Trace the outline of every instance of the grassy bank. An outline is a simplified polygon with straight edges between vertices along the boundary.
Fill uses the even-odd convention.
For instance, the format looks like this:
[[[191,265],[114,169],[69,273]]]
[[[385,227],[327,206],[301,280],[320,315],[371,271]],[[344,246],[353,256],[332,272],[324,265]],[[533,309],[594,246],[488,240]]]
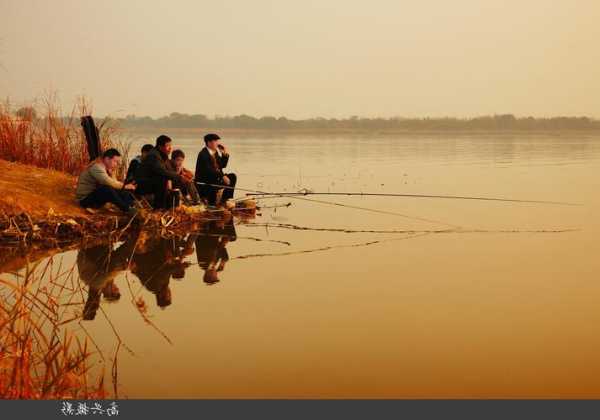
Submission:
[[[0,247],[11,247],[62,248],[84,240],[92,240],[98,238],[113,240],[124,237],[134,228],[165,230],[173,233],[193,231],[208,220],[224,217],[229,211],[224,209],[204,210],[183,206],[173,209],[152,211],[146,203],[147,209],[133,217],[127,216],[114,207],[106,206],[95,214],[90,214],[80,207],[75,198],[76,177],[59,171],[0,160],[0,209]],[[232,210],[239,218],[254,217],[256,209],[240,207]]]
[[[92,237],[106,234],[119,226],[125,225],[128,221],[125,216],[108,211],[95,215],[87,214],[75,200],[76,177],[56,170],[39,168],[34,166],[0,160],[0,190],[4,193],[0,194],[0,246],[34,245],[45,247],[56,247],[70,241],[75,241],[87,236]]]

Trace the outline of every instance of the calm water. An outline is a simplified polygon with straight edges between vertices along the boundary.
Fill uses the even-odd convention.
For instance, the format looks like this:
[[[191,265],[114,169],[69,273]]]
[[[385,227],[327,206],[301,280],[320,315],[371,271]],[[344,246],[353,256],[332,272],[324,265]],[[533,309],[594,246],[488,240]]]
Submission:
[[[465,195],[576,202],[583,206],[559,206],[458,200],[320,196],[315,199],[394,213],[388,214],[288,198],[263,200],[264,207],[292,204],[288,207],[264,208],[253,221],[215,223],[182,238],[146,237],[127,272],[120,258],[132,250],[128,241],[113,251],[111,274],[122,295],[118,301],[89,298],[86,313],[95,318],[83,324],[102,349],[114,353],[115,335],[104,313],[132,352],[120,351],[118,369],[121,394],[132,398],[279,397],[600,397],[600,260],[598,256],[600,192],[600,139],[568,136],[542,137],[366,137],[360,135],[333,137],[223,137],[232,154],[229,169],[237,173],[240,187],[265,191],[351,191]],[[94,296],[100,283],[92,262],[105,251],[93,249],[53,256],[65,268],[76,264]],[[201,140],[172,136],[188,155],[188,167],[193,168]],[[146,307],[146,321],[132,303],[132,296]],[[135,148],[150,139],[137,137]],[[290,229],[291,225],[314,229]]]

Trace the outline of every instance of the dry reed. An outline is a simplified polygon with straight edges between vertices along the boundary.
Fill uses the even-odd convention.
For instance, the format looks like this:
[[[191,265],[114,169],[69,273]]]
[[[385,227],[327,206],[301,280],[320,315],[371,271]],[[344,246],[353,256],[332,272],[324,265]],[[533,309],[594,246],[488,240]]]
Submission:
[[[91,360],[93,353],[89,348],[87,337],[81,339],[70,326],[81,317],[71,309],[80,305],[81,288],[73,270],[54,269],[52,257],[42,266],[27,267],[22,276],[15,276],[17,280],[0,278],[0,399],[96,399],[107,398],[104,386],[104,371],[91,370]]]
[[[89,162],[85,137],[80,124],[80,117],[89,114],[91,110],[85,99],[81,98],[68,115],[64,116],[55,96],[50,95],[35,106],[29,106],[14,110],[10,103],[0,104],[0,159],[32,165],[43,168],[57,170],[71,174],[78,175]],[[118,138],[118,129],[109,119],[105,119],[98,125],[103,150],[110,147],[117,147],[124,155],[123,163],[126,163],[129,146]]]

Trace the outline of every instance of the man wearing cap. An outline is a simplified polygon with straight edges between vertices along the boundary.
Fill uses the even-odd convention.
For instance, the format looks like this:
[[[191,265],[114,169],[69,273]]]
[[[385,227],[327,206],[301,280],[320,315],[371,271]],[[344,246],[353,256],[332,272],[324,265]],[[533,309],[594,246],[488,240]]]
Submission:
[[[195,180],[198,184],[200,196],[207,200],[209,205],[217,205],[217,191],[222,188],[224,189],[221,200],[223,203],[227,200],[233,197],[237,178],[235,174],[231,173],[225,174],[222,170],[227,166],[229,159],[229,153],[226,147],[220,143],[220,137],[216,134],[212,133],[204,136],[205,146],[198,155],[196,165],[195,176]]]

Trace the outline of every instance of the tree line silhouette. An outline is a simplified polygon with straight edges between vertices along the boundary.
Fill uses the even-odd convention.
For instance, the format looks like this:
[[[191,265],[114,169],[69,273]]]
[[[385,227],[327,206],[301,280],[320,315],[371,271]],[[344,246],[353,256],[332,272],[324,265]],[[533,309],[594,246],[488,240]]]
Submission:
[[[563,131],[567,130],[586,131],[600,131],[600,120],[587,117],[550,117],[546,118],[516,117],[512,114],[503,114],[464,118],[445,117],[441,118],[406,118],[402,117],[382,118],[366,118],[355,116],[341,119],[321,117],[295,120],[284,117],[265,116],[258,118],[244,114],[233,116],[216,116],[211,118],[203,114],[189,114],[174,112],[168,115],[157,118],[146,116],[129,115],[123,118],[105,118],[98,121],[109,120],[123,128],[177,128],[200,129],[225,129],[223,128],[274,130],[349,130],[412,131]],[[31,107],[22,107],[15,112],[15,116],[23,119],[36,120],[38,117],[35,109]]]
[[[169,115],[154,119],[148,116],[129,115],[123,118],[116,118],[118,125],[124,128],[197,128],[201,129],[220,128],[251,129],[282,130],[378,130],[401,131],[540,131],[575,130],[585,131],[600,130],[600,120],[593,119],[588,117],[553,117],[549,118],[517,117],[511,114],[494,115],[469,118],[404,118],[400,117],[388,118],[364,118],[355,116],[343,119],[331,118],[314,118],[297,120],[280,117],[265,116],[258,118],[245,114],[234,116],[216,116],[211,118],[203,114],[187,114],[174,112]]]

